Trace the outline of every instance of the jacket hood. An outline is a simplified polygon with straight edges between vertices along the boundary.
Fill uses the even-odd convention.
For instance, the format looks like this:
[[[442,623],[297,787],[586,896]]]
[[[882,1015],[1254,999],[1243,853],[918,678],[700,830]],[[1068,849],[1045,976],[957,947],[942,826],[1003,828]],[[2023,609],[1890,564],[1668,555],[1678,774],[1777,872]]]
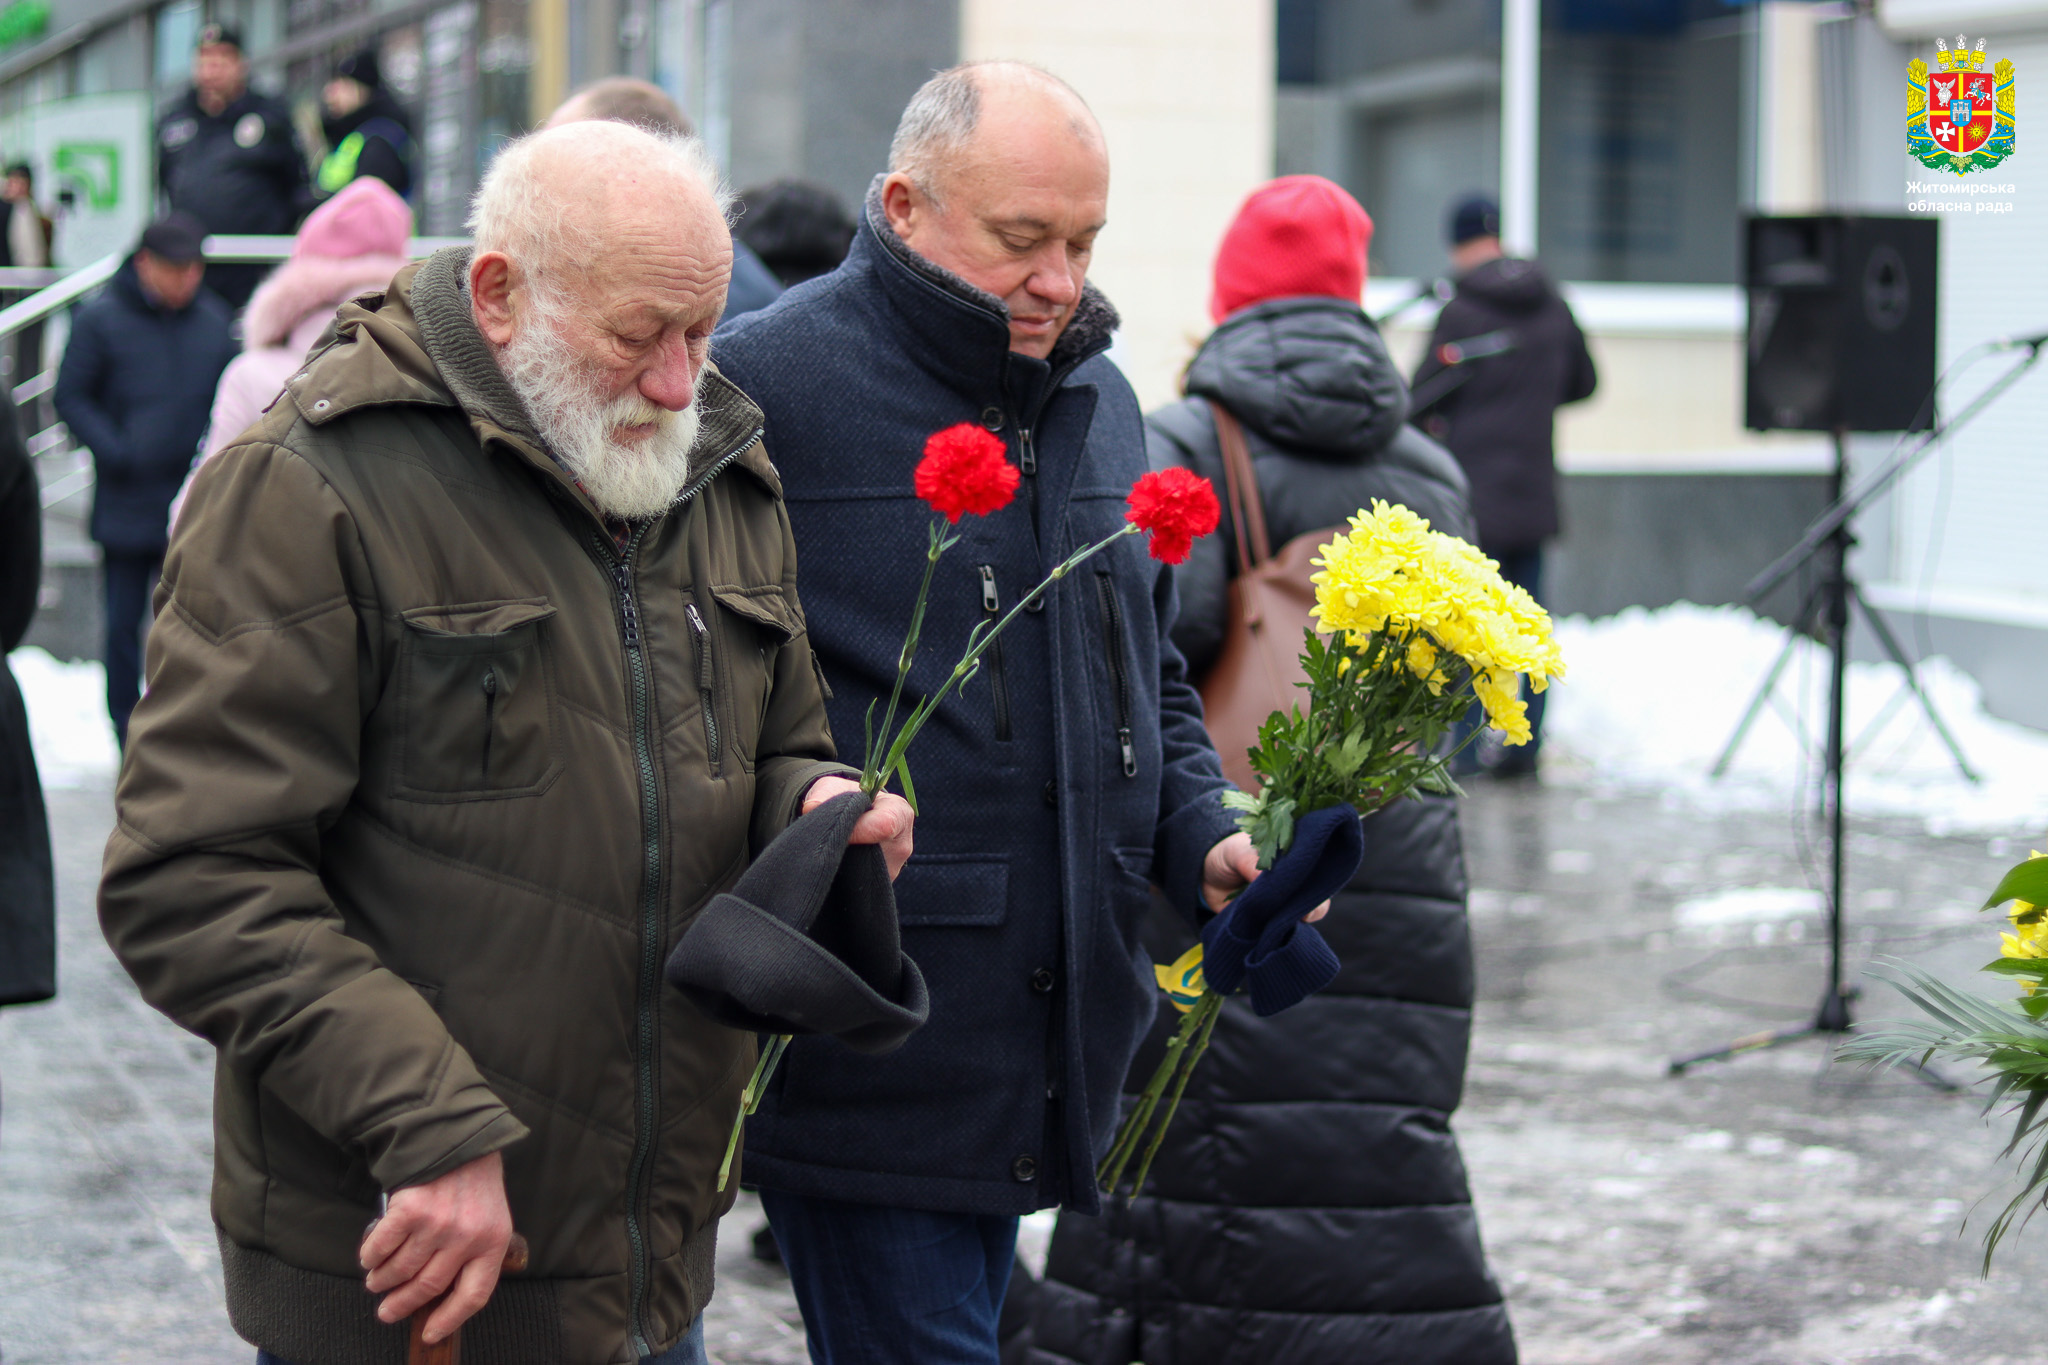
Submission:
[[[1408,416],[1408,395],[1404,381],[1388,355],[1377,328],[1357,305],[1320,296],[1273,300],[1238,311],[1213,331],[1189,367],[1187,393],[1221,403],[1254,433],[1293,453],[1349,463],[1367,460],[1391,442]]]
[[[330,315],[339,305],[358,294],[378,290],[411,263],[402,255],[370,254],[343,260],[321,255],[295,255],[280,266],[253,294],[242,318],[246,349],[254,350],[282,345],[310,319]],[[375,180],[354,182],[382,185]]]
[[[1458,289],[1508,311],[1533,312],[1556,294],[1556,288],[1537,262],[1518,258],[1502,257],[1481,264],[1456,280]]]

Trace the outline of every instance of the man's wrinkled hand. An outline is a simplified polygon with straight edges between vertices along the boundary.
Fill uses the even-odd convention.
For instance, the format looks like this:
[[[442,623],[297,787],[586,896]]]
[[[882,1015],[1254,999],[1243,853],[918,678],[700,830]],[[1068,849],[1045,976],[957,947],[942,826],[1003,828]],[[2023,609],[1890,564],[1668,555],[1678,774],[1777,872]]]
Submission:
[[[383,1296],[376,1312],[380,1322],[400,1323],[445,1292],[447,1296],[425,1323],[424,1340],[432,1345],[448,1337],[487,1302],[501,1273],[513,1226],[505,1192],[501,1157],[493,1153],[463,1165],[431,1182],[394,1191],[388,1198],[385,1214],[368,1229],[358,1254],[368,1290]]]
[[[877,844],[881,846],[889,876],[893,881],[912,854],[914,815],[908,802],[900,796],[885,791],[876,794],[873,805],[856,823],[849,837],[849,844]],[[826,776],[812,783],[803,798],[801,810],[804,815],[838,796],[859,790],[859,784],[853,780],[837,776]]]
[[[1203,871],[1203,895],[1210,909],[1219,913],[1260,874],[1257,852],[1248,835],[1239,831],[1211,848],[1205,856]],[[1325,901],[1303,917],[1303,922],[1313,923],[1325,917],[1331,902]]]

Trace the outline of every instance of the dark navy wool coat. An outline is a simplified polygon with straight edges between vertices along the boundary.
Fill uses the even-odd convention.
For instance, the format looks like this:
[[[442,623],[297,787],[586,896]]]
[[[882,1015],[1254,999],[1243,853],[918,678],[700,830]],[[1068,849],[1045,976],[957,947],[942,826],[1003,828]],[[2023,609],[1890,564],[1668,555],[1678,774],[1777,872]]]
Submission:
[[[1094,1211],[1093,1159],[1112,1135],[1125,1068],[1152,1020],[1158,990],[1138,934],[1153,881],[1192,917],[1205,851],[1235,830],[1218,797],[1226,786],[1169,632],[1176,605],[1170,574],[1131,536],[1055,585],[1043,610],[1020,617],[967,689],[948,700],[909,753],[920,808],[915,855],[896,884],[907,952],[921,965],[932,995],[931,1021],[895,1054],[868,1058],[827,1039],[798,1038],[747,1133],[743,1178],[760,1186],[874,1204],[1011,1215],[1056,1204]],[[1070,552],[1122,525],[1128,489],[1146,469],[1145,432],[1133,391],[1104,354],[1115,313],[1090,290],[1048,363],[1010,353],[1002,303],[909,252],[871,206],[845,265],[720,331],[712,352],[722,371],[761,405],[796,538],[810,638],[831,691],[830,716],[844,761],[858,762],[870,703],[887,695],[922,570],[931,512],[912,494],[913,469],[931,432],[968,420],[1000,433],[1025,477],[1009,508],[959,523],[962,539],[939,564],[910,691],[919,697],[939,688],[977,621],[1012,604]]]
[[[144,293],[131,258],[100,293],[76,312],[54,390],[55,407],[74,438],[92,453],[96,480],[89,530],[93,539],[110,550],[132,554],[161,553],[167,545],[169,507],[191,468],[206,433],[218,379],[236,352],[228,306],[203,286],[186,308],[173,310],[156,305]]]

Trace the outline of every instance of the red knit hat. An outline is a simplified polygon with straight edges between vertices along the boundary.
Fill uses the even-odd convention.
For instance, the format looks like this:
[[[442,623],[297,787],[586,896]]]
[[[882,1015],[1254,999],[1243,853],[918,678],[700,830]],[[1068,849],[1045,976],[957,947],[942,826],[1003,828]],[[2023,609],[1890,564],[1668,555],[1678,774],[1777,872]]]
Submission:
[[[1330,180],[1312,174],[1277,178],[1253,191],[1245,200],[1224,237],[1215,260],[1210,313],[1217,322],[1246,307],[1278,297],[1327,296],[1358,302],[1366,279],[1366,255],[1373,229],[1371,217],[1347,191]]]

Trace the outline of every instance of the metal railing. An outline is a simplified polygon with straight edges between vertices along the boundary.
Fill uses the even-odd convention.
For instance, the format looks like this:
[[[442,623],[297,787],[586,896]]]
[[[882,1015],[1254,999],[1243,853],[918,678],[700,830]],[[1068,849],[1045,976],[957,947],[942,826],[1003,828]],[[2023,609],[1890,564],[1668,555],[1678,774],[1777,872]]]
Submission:
[[[27,440],[28,452],[39,468],[42,507],[47,511],[88,491],[93,485],[93,469],[84,451],[74,446],[47,400],[56,383],[55,363],[12,386],[12,397],[25,422],[42,425]],[[0,268],[0,292],[36,291],[0,310],[0,343],[68,308],[115,276],[129,253],[110,254],[74,270]],[[207,236],[202,247],[209,263],[277,263],[290,256],[295,238],[289,235],[220,235]],[[447,246],[466,245],[466,237],[413,237],[407,244],[407,255],[418,259]]]

